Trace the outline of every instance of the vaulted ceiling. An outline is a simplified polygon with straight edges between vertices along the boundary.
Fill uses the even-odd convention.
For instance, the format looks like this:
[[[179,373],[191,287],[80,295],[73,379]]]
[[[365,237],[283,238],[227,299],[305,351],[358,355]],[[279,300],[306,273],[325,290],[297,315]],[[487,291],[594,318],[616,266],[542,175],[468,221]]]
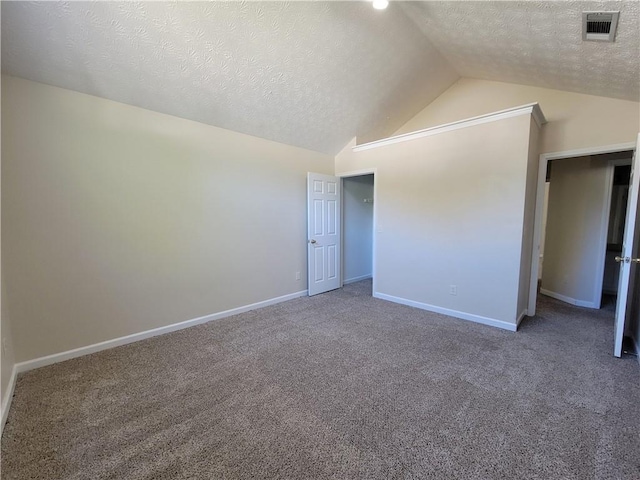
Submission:
[[[531,85],[594,95],[640,101],[640,4],[637,0],[629,1],[593,2],[563,0],[559,1],[491,2],[403,2],[404,9],[460,76]],[[582,13],[586,11],[620,11],[617,35],[614,43],[582,40]]]
[[[317,151],[335,153],[355,136],[368,140],[391,134],[462,76],[513,82],[639,101],[640,93],[640,4],[634,1],[620,2],[465,2],[393,2],[386,11],[375,11],[368,2],[2,2],[2,72],[9,74]],[[615,43],[581,42],[581,11],[598,10],[621,10],[619,29]]]

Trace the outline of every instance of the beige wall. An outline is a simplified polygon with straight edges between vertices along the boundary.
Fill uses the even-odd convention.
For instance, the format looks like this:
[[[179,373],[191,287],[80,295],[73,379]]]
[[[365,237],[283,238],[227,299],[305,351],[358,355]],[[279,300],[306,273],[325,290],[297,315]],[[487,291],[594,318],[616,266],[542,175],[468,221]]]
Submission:
[[[333,157],[78,93],[5,76],[2,83],[2,245],[8,307],[11,314],[16,361],[23,361],[214,313],[307,289],[305,280],[295,281],[295,271],[306,279],[306,172],[333,173]]]
[[[522,252],[520,266],[519,295],[518,298],[518,315],[521,316],[524,312],[528,311],[531,280],[535,281],[537,288],[537,283],[536,279],[531,279],[533,252],[534,246],[533,237],[535,217],[535,209],[537,192],[539,153],[539,142],[540,130],[532,117],[531,117],[530,122],[528,150],[525,185],[525,193],[524,216],[522,235]],[[536,256],[538,252],[536,248]]]
[[[0,274],[0,403],[0,418],[4,420],[6,415],[5,408],[8,404],[10,388],[10,383],[15,363],[13,348],[13,340],[10,323],[6,306],[5,291],[5,286],[3,274]],[[5,423],[0,420],[0,434]],[[1,248],[0,251],[0,265],[2,264],[1,257]],[[0,234],[2,229],[0,224]]]
[[[548,153],[630,142],[635,142],[637,135],[640,130],[639,119],[640,106],[638,102],[627,101],[514,84],[464,78],[458,81],[421,112],[403,126],[397,133],[405,133],[526,104],[538,102],[548,121],[542,131],[540,153]]]
[[[2,339],[2,357],[0,361],[1,366],[0,369],[0,400],[2,408],[1,417],[4,420],[6,413],[5,408],[9,403],[9,399],[11,376],[15,362],[13,351],[13,337],[11,333],[11,325],[6,307],[6,301],[4,293],[4,279],[2,282],[2,296],[0,299],[0,336]],[[0,434],[2,431],[3,423],[0,423]]]
[[[546,232],[546,225],[548,208],[549,188],[549,182],[545,182],[543,203],[541,233],[539,255],[538,280],[541,280],[543,272],[543,265],[544,251]]]
[[[580,305],[596,308],[600,305],[603,251],[606,247],[606,237],[602,236],[602,228],[607,229],[608,212],[606,206],[609,189],[608,163],[609,156],[594,156],[557,160],[552,162],[548,204],[542,289],[556,295],[560,295],[576,301]]]
[[[8,395],[10,388],[10,382],[15,362],[14,361],[13,342],[12,337],[11,326],[6,308],[6,302],[4,296],[3,292],[0,308],[1,312],[1,322],[0,333],[2,340],[2,349],[1,367],[0,400],[2,403],[2,413],[4,419],[4,408],[9,399]]]
[[[354,153],[349,145],[336,158],[336,173],[376,168],[377,223],[376,234],[376,289],[378,293],[448,310],[492,319],[514,325],[519,312],[518,307],[521,259],[523,254],[523,236],[531,119],[529,114]],[[457,285],[457,296],[449,293],[450,285]]]

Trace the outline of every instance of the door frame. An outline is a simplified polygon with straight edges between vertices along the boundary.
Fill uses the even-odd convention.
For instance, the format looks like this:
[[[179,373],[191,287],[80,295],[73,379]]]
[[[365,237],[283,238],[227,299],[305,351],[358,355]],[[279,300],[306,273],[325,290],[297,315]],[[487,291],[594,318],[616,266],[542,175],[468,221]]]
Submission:
[[[378,229],[377,228],[377,168],[366,169],[336,173],[336,177],[340,178],[341,197],[344,199],[344,178],[356,177],[366,175],[374,175],[373,202],[372,246],[372,296],[377,292],[376,269],[376,241]],[[343,287],[344,277],[344,228],[341,228],[341,256],[340,260],[341,272],[340,286]],[[344,212],[344,206],[345,202],[343,200],[341,207],[341,220],[343,223],[345,219]]]
[[[544,200],[544,187],[547,169],[549,161],[610,153],[620,152],[630,150],[635,151],[636,147],[636,142],[623,143],[597,147],[591,147],[579,149],[541,154],[539,158],[539,163],[535,210],[534,217],[533,242],[529,298],[527,313],[528,316],[534,316],[536,312],[537,291],[542,224],[542,212]],[[607,211],[607,220],[609,215]]]

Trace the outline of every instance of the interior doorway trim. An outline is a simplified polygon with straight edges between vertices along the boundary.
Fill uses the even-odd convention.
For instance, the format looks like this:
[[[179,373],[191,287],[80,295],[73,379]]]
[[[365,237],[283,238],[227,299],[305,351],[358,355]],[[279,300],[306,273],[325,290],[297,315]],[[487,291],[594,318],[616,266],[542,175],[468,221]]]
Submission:
[[[374,175],[373,196],[373,217],[372,240],[372,293],[374,296],[377,290],[376,259],[377,231],[377,213],[378,209],[377,196],[377,168],[365,169],[338,173],[335,175],[341,179],[341,188],[343,188],[343,179],[346,178],[367,175]],[[341,264],[341,272],[344,272],[344,256],[342,255],[340,260]],[[344,277],[341,280],[341,286],[343,286]],[[344,236],[344,229],[343,227],[341,235]],[[345,241],[343,236],[341,242]],[[342,248],[342,252],[344,253],[344,248]],[[341,216],[344,220],[344,215]]]
[[[637,143],[631,142],[604,146],[583,148],[565,151],[546,153],[540,155],[537,186],[536,193],[536,200],[534,218],[533,241],[534,248],[532,249],[531,270],[529,298],[527,313],[528,317],[535,315],[539,266],[539,259],[541,239],[542,223],[542,212],[544,200],[544,187],[548,163],[550,160],[555,160],[610,153],[620,152],[630,150],[635,150]]]

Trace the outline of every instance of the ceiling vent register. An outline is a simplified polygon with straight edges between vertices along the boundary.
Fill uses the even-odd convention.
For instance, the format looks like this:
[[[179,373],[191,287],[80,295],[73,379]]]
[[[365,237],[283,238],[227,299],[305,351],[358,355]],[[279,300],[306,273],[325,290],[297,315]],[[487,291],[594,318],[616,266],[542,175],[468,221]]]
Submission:
[[[618,22],[619,12],[583,12],[582,17],[582,37],[584,41],[599,41],[614,42]]]

